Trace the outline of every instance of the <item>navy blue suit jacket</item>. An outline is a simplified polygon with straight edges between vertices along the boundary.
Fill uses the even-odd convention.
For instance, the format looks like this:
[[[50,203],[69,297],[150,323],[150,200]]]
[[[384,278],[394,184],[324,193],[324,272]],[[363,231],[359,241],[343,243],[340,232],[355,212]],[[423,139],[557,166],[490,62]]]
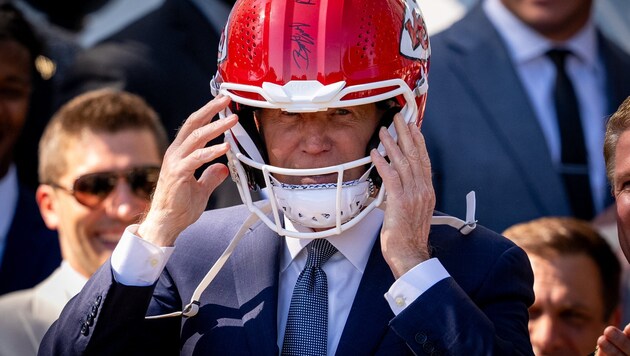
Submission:
[[[5,247],[0,268],[0,294],[33,287],[51,274],[61,264],[61,256],[57,232],[49,230],[45,225],[42,219],[33,193],[25,187],[20,187],[16,209],[12,223],[7,236]]]
[[[208,211],[178,238],[175,251],[155,287],[131,287],[120,285],[113,280],[110,263],[106,263],[91,279],[81,293],[67,305],[58,321],[49,329],[40,349],[39,355],[120,354],[162,354],[204,355],[219,354],[250,355],[277,355],[277,310],[279,263],[282,239],[261,222],[252,226],[224,267],[201,296],[199,314],[187,319],[176,318],[146,321],[143,316],[178,311],[189,302],[195,288],[222,252],[249,213],[243,206]],[[482,227],[465,236],[449,226],[433,226],[429,238],[433,256],[437,257],[452,276],[437,283],[395,317],[383,296],[395,280],[383,258],[378,239],[373,248],[337,349],[337,355],[392,355],[419,354],[487,355],[532,354],[528,331],[528,307],[533,301],[533,275],[526,254],[509,240]]]
[[[478,203],[476,214],[480,223],[496,231],[502,231],[514,223],[550,215],[570,215],[570,208],[562,179],[555,168],[533,108],[509,56],[503,40],[488,19],[480,6],[476,6],[461,20],[448,29],[431,38],[432,51],[428,98],[422,129],[425,136],[434,174],[434,185],[438,210],[460,217],[465,216],[465,194],[475,189]],[[612,114],[630,93],[630,57],[609,41],[599,36],[600,51],[607,73],[608,114]],[[607,119],[602,117],[602,128]],[[610,198],[610,189],[604,195]]]

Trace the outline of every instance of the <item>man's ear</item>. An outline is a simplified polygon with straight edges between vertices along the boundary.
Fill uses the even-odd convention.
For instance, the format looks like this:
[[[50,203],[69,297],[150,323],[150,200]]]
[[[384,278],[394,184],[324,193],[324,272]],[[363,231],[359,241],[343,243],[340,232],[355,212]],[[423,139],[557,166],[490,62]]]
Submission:
[[[49,185],[44,184],[40,184],[36,191],[36,200],[39,207],[40,213],[47,227],[52,230],[57,230],[59,223],[58,212],[58,208],[59,210],[57,199],[53,187]]]

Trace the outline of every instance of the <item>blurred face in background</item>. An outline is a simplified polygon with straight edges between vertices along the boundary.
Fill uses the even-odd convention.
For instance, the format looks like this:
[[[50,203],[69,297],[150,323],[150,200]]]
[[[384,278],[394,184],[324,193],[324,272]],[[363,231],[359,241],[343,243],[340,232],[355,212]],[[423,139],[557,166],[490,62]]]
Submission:
[[[604,298],[601,293],[602,283],[598,268],[594,261],[584,253],[576,254],[561,254],[548,258],[528,253],[534,274],[534,284],[535,302],[529,309],[530,319],[529,324],[529,332],[534,352],[537,356],[550,355],[587,355],[594,351],[597,339],[607,325],[616,325],[619,314],[614,312],[610,320],[604,320]]]
[[[619,242],[626,259],[630,262],[630,130],[622,133],[619,138],[615,148],[614,163],[614,169],[612,181],[613,187],[613,193],[616,203],[617,225]]]
[[[0,179],[6,174],[13,155],[13,148],[22,130],[27,116],[30,99],[31,88],[31,65],[32,61],[28,50],[17,42],[12,40],[0,40]]]
[[[555,41],[563,41],[571,37],[581,29],[590,17],[592,4],[593,0],[500,0],[511,12],[523,22],[544,36]]]
[[[103,200],[94,206],[89,207],[79,202],[71,193],[75,180],[88,174],[107,172],[125,172],[135,168],[148,167],[160,167],[161,157],[154,137],[149,130],[132,129],[113,133],[100,133],[86,132],[69,145],[65,154],[68,170],[53,184],[43,184],[38,188],[37,197],[41,212],[48,227],[58,230],[63,258],[76,270],[87,277],[91,276],[110,256],[126,227],[139,221],[149,204],[149,198],[136,193],[123,175],[117,176],[115,185],[109,194],[102,194]]]

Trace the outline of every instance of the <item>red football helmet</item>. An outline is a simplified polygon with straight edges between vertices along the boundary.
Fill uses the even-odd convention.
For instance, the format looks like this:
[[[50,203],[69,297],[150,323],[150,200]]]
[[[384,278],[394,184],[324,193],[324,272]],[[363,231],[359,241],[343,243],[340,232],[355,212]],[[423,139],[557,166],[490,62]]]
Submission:
[[[281,109],[290,112],[311,112],[395,99],[405,120],[419,124],[422,118],[427,93],[430,50],[429,40],[422,14],[415,0],[239,0],[233,7],[220,43],[217,73],[211,83],[212,93],[230,96],[232,100],[231,108],[220,114],[222,118],[245,107]],[[369,156],[342,165],[312,169],[288,169],[269,165],[264,159],[264,148],[257,144],[255,126],[247,121],[252,119],[241,116],[240,123],[225,134],[232,146],[228,156],[233,178],[237,183],[244,203],[268,225],[282,235],[302,237],[321,237],[340,232],[350,227],[383,201],[385,189],[373,189],[367,174],[358,182],[343,182],[343,170],[371,163]],[[338,172],[338,182],[326,187],[287,187],[273,178],[272,173],[305,176]],[[263,176],[274,212],[273,222],[253,204],[250,193],[252,170]],[[331,228],[323,233],[305,234],[284,230],[277,210],[281,211],[294,223],[313,228]],[[305,199],[301,196],[310,192],[314,195]],[[395,129],[390,125],[389,130],[395,137]],[[316,195],[318,202],[313,204]]]

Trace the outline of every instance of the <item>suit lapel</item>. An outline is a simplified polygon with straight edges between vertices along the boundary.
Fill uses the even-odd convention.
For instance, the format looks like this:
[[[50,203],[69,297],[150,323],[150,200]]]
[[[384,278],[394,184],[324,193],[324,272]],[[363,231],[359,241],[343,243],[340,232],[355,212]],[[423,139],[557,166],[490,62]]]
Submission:
[[[233,271],[237,297],[242,310],[249,310],[243,320],[250,348],[257,354],[277,354],[277,312],[279,261],[281,238],[261,222],[257,222],[251,229],[252,231],[244,236],[230,260]]]
[[[553,164],[547,145],[532,145],[531,142],[546,142],[526,92],[520,80],[502,40],[483,12],[481,6],[477,6],[471,12],[449,35],[448,40],[451,49],[457,49],[448,55],[461,56],[460,60],[449,61],[451,68],[477,101],[490,127],[494,127],[501,145],[518,166],[531,195],[540,207],[541,212],[548,211],[568,211],[568,205],[561,180]],[[548,194],[555,191],[558,194]]]
[[[381,253],[380,239],[377,239],[372,249],[370,257],[356,295],[337,349],[336,355],[355,355],[374,354],[376,349],[389,329],[388,324],[394,315],[386,301],[384,295],[395,280]]]
[[[72,274],[69,268],[58,267],[46,280],[36,286],[33,290],[32,310],[34,315],[44,320],[49,320],[51,323],[58,318],[63,308],[72,297],[77,294],[80,290],[73,290],[72,286],[78,286],[77,276]]]
[[[627,69],[630,64],[630,57],[599,33],[598,34],[599,49],[602,54],[605,67],[607,82],[607,96],[609,100],[606,108],[608,113],[611,114],[615,112],[620,104],[630,95],[630,71]]]

